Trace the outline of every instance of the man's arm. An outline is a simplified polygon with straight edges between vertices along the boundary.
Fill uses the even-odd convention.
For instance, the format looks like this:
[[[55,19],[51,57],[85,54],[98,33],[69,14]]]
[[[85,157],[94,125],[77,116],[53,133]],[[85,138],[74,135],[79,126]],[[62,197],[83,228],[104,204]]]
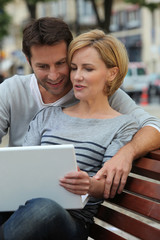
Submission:
[[[105,163],[102,169],[94,176],[98,179],[102,177],[102,176],[106,176],[106,181],[104,195],[105,198],[111,197],[115,196],[116,192],[121,193],[124,187],[129,173],[132,167],[133,160],[139,157],[144,155],[149,152],[160,147],[160,133],[158,129],[160,130],[160,119],[156,118],[145,111],[139,106],[135,104],[135,103],[125,92],[119,89],[110,97],[109,102],[111,107],[123,114],[127,114],[132,115],[133,119],[136,119],[139,125],[140,130],[137,132],[131,142],[130,142],[119,150],[114,157],[112,157],[109,161]]]
[[[145,126],[152,126],[160,130],[160,119],[156,117],[151,115],[147,112],[140,106],[135,103],[123,90],[119,89],[109,98],[109,103],[111,107],[122,114],[127,114],[131,115],[134,120],[136,120],[139,125],[139,129]]]
[[[8,88],[6,84],[6,80],[1,84],[0,85],[0,143],[1,145],[2,138],[7,134],[9,126],[10,115],[8,114],[10,113],[9,108],[9,102],[8,98],[10,98],[10,96]]]
[[[131,142],[130,142],[120,149],[115,156],[111,158],[108,162],[106,162],[101,170],[98,171],[96,175],[96,179],[99,179],[105,176],[106,176],[106,179],[104,195],[105,198],[111,197],[112,199],[115,195],[117,193],[121,193],[124,187],[129,173],[132,167],[132,163],[134,159],[136,159],[141,156],[145,155],[146,153],[151,151],[160,147],[160,132],[153,127],[149,126],[146,126],[139,130],[134,136]]]

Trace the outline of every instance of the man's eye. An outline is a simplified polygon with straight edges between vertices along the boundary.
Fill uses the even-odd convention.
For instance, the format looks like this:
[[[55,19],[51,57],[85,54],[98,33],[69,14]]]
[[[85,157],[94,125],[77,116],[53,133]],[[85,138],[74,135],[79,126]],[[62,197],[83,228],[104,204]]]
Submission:
[[[62,62],[58,62],[57,65],[62,65],[66,63],[66,61],[60,61]]]
[[[38,67],[41,69],[46,69],[48,67],[45,65],[39,65]]]

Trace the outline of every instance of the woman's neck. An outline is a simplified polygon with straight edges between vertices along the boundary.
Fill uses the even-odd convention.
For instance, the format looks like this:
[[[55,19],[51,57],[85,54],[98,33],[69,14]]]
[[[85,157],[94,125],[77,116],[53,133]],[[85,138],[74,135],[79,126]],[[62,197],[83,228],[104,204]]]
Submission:
[[[120,114],[110,107],[107,97],[104,100],[100,102],[92,101],[82,101],[82,100],[77,104],[73,105],[72,107],[66,108],[62,111],[67,114],[74,117],[85,118],[92,118],[99,119],[112,118],[117,116],[120,115]]]

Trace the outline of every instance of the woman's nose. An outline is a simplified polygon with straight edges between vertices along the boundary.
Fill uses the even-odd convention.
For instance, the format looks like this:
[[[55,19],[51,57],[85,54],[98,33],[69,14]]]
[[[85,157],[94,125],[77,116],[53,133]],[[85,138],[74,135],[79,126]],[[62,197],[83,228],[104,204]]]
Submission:
[[[83,77],[82,72],[78,71],[77,71],[74,78],[79,81],[83,80]]]

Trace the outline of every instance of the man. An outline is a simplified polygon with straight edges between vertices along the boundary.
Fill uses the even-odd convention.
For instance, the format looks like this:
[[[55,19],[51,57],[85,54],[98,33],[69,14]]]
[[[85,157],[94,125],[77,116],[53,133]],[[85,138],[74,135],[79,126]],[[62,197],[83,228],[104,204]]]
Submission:
[[[69,44],[72,39],[72,35],[66,23],[65,23],[59,19],[46,17],[36,20],[32,20],[26,27],[23,32],[23,51],[34,73],[26,76],[14,76],[11,78],[4,81],[0,86],[0,140],[7,132],[9,129],[9,146],[18,146],[22,145],[25,133],[26,133],[30,122],[36,113],[41,109],[49,105],[59,106],[68,105],[77,100],[74,97],[71,83],[69,79],[69,69],[67,63],[67,49]],[[121,90],[118,90],[109,100],[112,107],[116,110],[124,114],[131,114],[138,121],[140,129],[131,142],[121,149],[110,161],[106,162],[103,168],[97,173],[96,178],[100,178],[105,175],[106,177],[106,188],[104,194],[104,198],[113,197],[117,191],[120,194],[123,189],[132,166],[132,161],[136,158],[154,149],[159,148],[160,144],[160,135],[159,131],[160,127],[160,121],[147,113],[139,107]]]

